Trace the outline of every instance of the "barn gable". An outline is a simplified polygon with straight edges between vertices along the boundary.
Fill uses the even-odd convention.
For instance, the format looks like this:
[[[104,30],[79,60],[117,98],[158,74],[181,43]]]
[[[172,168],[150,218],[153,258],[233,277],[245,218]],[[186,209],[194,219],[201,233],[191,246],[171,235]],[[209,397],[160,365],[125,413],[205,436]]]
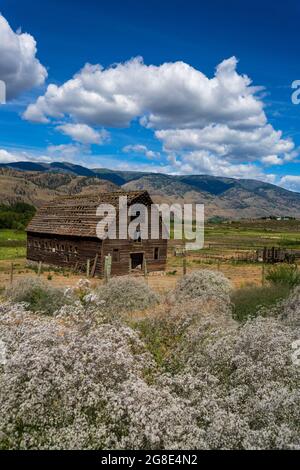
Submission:
[[[127,196],[128,206],[137,203],[152,204],[152,201],[147,191],[136,191],[130,192],[120,191],[118,192],[71,196],[58,198],[46,204],[39,209],[27,227],[26,232],[69,236],[90,237],[97,237],[96,232],[96,226],[100,219],[96,215],[96,210],[100,204],[112,204],[118,213],[119,203],[119,197],[123,196]]]

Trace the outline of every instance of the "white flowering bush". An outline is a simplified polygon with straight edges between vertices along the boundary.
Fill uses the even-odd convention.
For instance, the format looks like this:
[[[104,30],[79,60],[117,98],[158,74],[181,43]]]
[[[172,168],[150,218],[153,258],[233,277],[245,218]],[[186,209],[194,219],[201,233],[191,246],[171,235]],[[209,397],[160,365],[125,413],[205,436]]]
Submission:
[[[102,309],[107,312],[118,315],[118,314],[126,312],[132,312],[140,310],[144,310],[159,303],[159,297],[143,280],[128,276],[123,276],[125,277],[113,278],[106,284],[104,284],[97,288],[95,292],[98,297],[98,301],[102,302]]]
[[[220,316],[216,317],[201,316],[199,321],[186,330],[184,337],[173,351],[172,361],[177,365],[177,373],[172,373],[172,367],[159,378],[161,386],[168,385],[178,397],[187,401],[194,411],[198,424],[205,433],[206,446],[211,449],[270,449],[283,448],[290,449],[299,447],[300,439],[300,395],[299,391],[300,375],[300,368],[291,362],[292,342],[299,336],[299,332],[281,324],[279,320],[272,318],[258,318],[243,325],[236,325]]]
[[[197,299],[202,298],[203,300],[213,298],[217,298],[229,303],[229,296],[232,287],[230,281],[221,273],[208,270],[199,270],[186,275],[178,281],[172,295],[175,302],[184,302],[187,300]]]
[[[202,432],[194,423],[192,411],[188,412],[185,401],[171,394],[166,386],[163,391],[154,385],[148,385],[147,378],[150,370],[154,374],[155,364],[135,331],[125,325],[111,325],[91,326],[86,328],[86,324],[65,325],[55,319],[35,316],[24,311],[21,305],[10,311],[8,304],[1,307],[1,338],[7,347],[8,362],[0,372],[0,403],[1,409],[0,432],[0,449],[97,449],[176,448],[186,441],[188,447],[192,447],[195,438],[201,440]]]
[[[74,303],[76,300],[73,294],[62,289],[54,287],[38,278],[28,277],[27,278],[21,279],[17,281],[5,291],[5,297],[13,303],[24,303],[27,309],[36,312],[40,312],[48,315],[52,315],[64,305]]]
[[[279,310],[282,321],[292,327],[300,328],[300,286],[297,286],[292,292],[288,299],[283,302],[277,310]]]
[[[26,304],[8,302],[0,304],[0,340],[5,347],[7,361],[0,365],[0,449],[244,449],[294,449],[300,447],[300,367],[292,359],[292,344],[300,338],[300,328],[297,318],[299,290],[295,290],[289,300],[282,303],[280,316],[258,317],[239,324],[232,318],[230,305],[222,295],[195,298],[178,303],[154,304],[152,312],[134,323],[126,321],[126,315],[116,317],[102,310],[92,291],[84,294],[89,297],[83,303],[63,306],[52,316],[41,316],[27,310]]]

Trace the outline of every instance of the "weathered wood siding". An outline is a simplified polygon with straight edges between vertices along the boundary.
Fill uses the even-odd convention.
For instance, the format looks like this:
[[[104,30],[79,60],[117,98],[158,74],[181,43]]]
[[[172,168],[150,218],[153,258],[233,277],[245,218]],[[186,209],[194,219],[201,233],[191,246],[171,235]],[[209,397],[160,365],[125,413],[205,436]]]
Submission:
[[[94,238],[68,237],[56,235],[46,235],[34,233],[27,233],[27,259],[33,261],[42,262],[46,264],[62,267],[74,268],[77,264],[78,268],[85,272],[86,263],[89,258],[91,262],[91,267],[96,256],[98,253],[98,260],[96,270],[96,274],[101,274],[101,255],[102,241],[98,239]]]
[[[103,258],[109,254],[113,257],[114,248],[115,249],[119,250],[119,261],[114,261],[114,257],[112,260],[112,275],[126,275],[129,271],[129,265],[130,255],[134,253],[143,253],[146,260],[148,272],[161,271],[165,270],[167,258],[167,240],[145,240],[141,242],[136,242],[129,240],[105,240],[103,243],[103,248],[102,252]],[[155,247],[159,248],[159,256],[157,260],[155,258]]]
[[[102,242],[98,239],[92,239],[76,237],[67,237],[28,233],[27,240],[27,259],[32,261],[41,262],[47,265],[52,265],[60,267],[73,268],[77,265],[78,269],[84,272],[87,260],[91,260],[91,268],[97,254],[98,258],[96,269],[96,275],[102,276],[104,267],[103,264],[104,257],[110,254],[112,255],[112,275],[126,275],[129,271],[129,262],[131,253],[143,253],[147,263],[147,268],[148,272],[161,271],[165,269],[167,258],[167,240],[148,240],[140,242],[134,242],[130,240],[106,240]],[[118,262],[114,258],[114,250],[118,250]],[[158,259],[155,259],[155,248],[159,248]]]

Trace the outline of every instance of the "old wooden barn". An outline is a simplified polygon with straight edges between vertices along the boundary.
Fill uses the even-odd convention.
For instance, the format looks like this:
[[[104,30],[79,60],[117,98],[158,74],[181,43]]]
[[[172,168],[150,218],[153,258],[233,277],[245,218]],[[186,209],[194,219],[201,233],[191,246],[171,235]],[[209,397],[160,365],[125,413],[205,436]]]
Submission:
[[[167,255],[167,241],[162,238],[161,229],[158,239],[152,239],[142,240],[138,238],[134,240],[130,238],[124,239],[98,239],[96,231],[97,224],[102,219],[96,215],[99,204],[112,204],[116,210],[116,219],[119,215],[119,196],[127,196],[128,207],[134,204],[145,204],[149,213],[149,234],[151,229],[150,207],[153,202],[147,191],[99,193],[98,194],[70,196],[56,199],[46,204],[38,210],[36,214],[27,227],[27,260],[41,262],[45,264],[85,271],[87,264],[91,267],[92,275],[98,275],[102,277],[104,273],[104,261],[106,256],[111,255],[111,275],[125,275],[132,269],[141,269],[145,260],[148,272],[165,270]]]

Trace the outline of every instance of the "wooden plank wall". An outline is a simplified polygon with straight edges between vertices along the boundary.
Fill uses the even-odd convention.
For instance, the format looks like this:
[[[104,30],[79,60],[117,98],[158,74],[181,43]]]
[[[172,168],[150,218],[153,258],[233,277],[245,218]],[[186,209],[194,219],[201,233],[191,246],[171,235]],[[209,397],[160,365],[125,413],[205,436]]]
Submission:
[[[27,259],[32,261],[41,262],[47,265],[51,265],[68,268],[74,268],[77,263],[84,273],[87,260],[90,259],[92,267],[96,254],[98,257],[95,274],[102,276],[104,267],[103,258],[109,254],[113,255],[113,249],[119,249],[119,262],[113,260],[112,265],[112,275],[124,275],[128,274],[130,253],[144,253],[147,263],[148,272],[161,271],[165,269],[167,258],[167,240],[148,240],[140,242],[134,242],[130,240],[106,240],[102,242],[98,239],[91,239],[76,237],[71,237],[53,236],[38,234],[32,234],[28,233],[27,244]],[[159,247],[159,260],[154,260],[154,251],[155,247]]]
[[[101,274],[101,255],[102,241],[98,239],[94,238],[93,239],[77,237],[67,237],[55,235],[47,235],[31,233],[28,233],[27,238],[27,259],[33,261],[42,262],[45,264],[53,265],[61,267],[74,268],[76,264],[83,271],[85,271],[86,262],[89,258],[92,266],[97,253],[98,255],[98,259],[95,274]]]
[[[147,263],[147,268],[148,272],[163,271],[165,270],[167,258],[167,240],[145,240],[141,242],[136,242],[129,240],[106,240],[103,242],[102,259],[109,254],[113,255],[113,249],[119,249],[119,262],[112,260],[112,275],[128,275],[130,254],[133,253],[144,253]],[[159,260],[154,260],[154,251],[155,247],[159,247]]]

